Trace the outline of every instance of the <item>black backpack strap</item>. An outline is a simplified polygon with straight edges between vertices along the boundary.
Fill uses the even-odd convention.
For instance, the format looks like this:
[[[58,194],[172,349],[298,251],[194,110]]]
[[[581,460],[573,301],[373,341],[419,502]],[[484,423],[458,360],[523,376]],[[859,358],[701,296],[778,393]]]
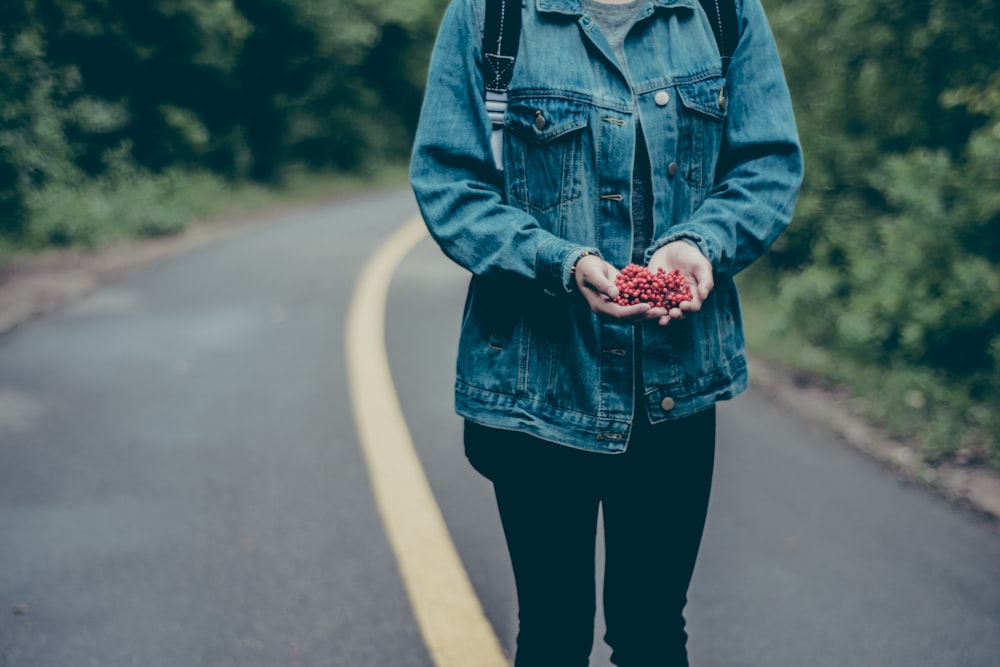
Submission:
[[[485,90],[485,104],[492,127],[491,143],[497,169],[502,170],[503,121],[507,105],[507,92],[513,72],[518,49],[521,30],[521,0],[486,0],[485,4],[486,12],[484,24],[483,51],[483,62]]]
[[[483,51],[485,87],[488,92],[506,93],[510,82],[518,49],[521,27],[521,0],[486,0],[486,9],[483,44]]]
[[[725,76],[732,57],[735,51],[739,36],[738,21],[735,0],[699,0],[709,19],[718,47],[722,62],[722,74]]]

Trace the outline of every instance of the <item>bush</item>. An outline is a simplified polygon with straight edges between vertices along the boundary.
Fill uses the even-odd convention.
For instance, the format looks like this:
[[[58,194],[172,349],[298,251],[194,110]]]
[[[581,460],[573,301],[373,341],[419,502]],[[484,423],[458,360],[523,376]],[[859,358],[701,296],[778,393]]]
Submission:
[[[939,458],[973,442],[1000,466],[997,418],[990,407],[1000,402],[1000,74],[996,1],[848,0],[835,6],[809,0],[772,0],[772,21],[796,105],[808,171],[795,221],[758,270],[745,280],[778,280],[777,306],[771,332],[796,336],[838,360],[824,365],[828,375],[836,365],[853,369],[854,381],[837,374],[869,394],[884,392],[869,410],[886,422],[894,412],[912,417],[911,436],[921,432],[929,456]]]
[[[28,249],[75,246],[94,247],[125,238],[158,236],[175,233],[184,228],[191,220],[191,211],[182,198],[176,196],[176,190],[171,174],[155,175],[137,172],[129,177],[89,181],[79,185],[55,184],[32,191],[28,199],[28,207],[31,213],[31,223],[23,237],[21,246]]]

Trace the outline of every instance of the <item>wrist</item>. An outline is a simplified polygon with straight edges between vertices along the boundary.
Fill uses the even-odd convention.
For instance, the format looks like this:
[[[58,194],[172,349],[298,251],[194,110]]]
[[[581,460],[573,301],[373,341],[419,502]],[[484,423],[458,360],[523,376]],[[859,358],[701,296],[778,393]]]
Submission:
[[[600,254],[596,247],[581,247],[573,248],[566,256],[563,263],[562,274],[564,293],[569,294],[575,291],[577,286],[576,275],[579,262],[588,257],[595,257],[600,258]]]
[[[570,274],[575,275],[580,261],[587,257],[600,257],[599,253],[595,251],[584,251],[579,254],[576,260],[572,265],[570,269]]]

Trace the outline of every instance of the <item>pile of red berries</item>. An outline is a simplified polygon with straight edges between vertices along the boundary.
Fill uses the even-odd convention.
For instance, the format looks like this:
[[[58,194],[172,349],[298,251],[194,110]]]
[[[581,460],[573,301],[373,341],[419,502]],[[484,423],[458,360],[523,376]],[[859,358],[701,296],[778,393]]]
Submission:
[[[627,306],[642,303],[648,303],[654,307],[674,308],[682,302],[692,300],[693,296],[689,285],[679,270],[675,269],[667,273],[661,267],[654,273],[645,267],[635,264],[628,264],[617,276],[615,283],[619,290],[619,296],[613,301],[620,305]]]

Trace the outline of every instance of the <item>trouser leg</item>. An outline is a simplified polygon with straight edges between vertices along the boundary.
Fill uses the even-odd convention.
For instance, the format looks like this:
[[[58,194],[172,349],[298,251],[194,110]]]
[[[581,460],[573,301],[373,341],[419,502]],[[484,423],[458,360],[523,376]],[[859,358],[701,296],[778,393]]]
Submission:
[[[573,472],[580,458],[593,456],[517,434],[499,432],[485,435],[504,439],[488,444],[505,448],[502,462],[493,461],[481,440],[470,444],[470,430],[467,426],[466,448],[474,465],[493,481],[500,515],[507,543],[517,590],[519,614],[515,667],[587,667],[593,645],[596,604],[595,551],[599,499],[588,476]],[[472,429],[475,438],[485,434],[477,427]]]
[[[510,555],[518,594],[519,622],[515,667],[586,667],[592,649],[596,601],[595,564],[594,559],[598,505],[596,499],[557,496],[548,490],[528,489],[509,484],[495,483],[498,504]]]
[[[640,422],[604,496],[605,566],[604,598],[607,642],[612,649],[612,663],[621,667],[688,667],[684,609],[707,514],[714,459],[715,415],[713,409],[689,418],[654,426]]]

